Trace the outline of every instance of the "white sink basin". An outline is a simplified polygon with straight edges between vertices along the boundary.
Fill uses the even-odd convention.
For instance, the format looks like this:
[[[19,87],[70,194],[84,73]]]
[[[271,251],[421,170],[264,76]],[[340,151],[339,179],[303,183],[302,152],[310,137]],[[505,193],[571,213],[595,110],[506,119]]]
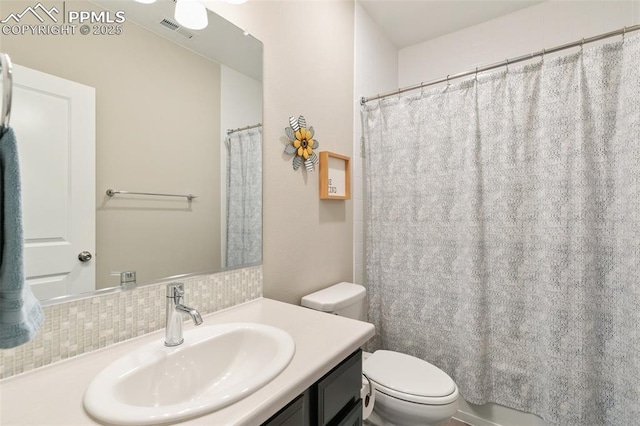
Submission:
[[[292,359],[295,349],[294,341],[289,334],[275,327],[253,323],[231,323],[201,327],[184,333],[184,343],[176,347],[165,347],[163,341],[158,341],[143,347],[115,361],[94,378],[84,395],[84,406],[88,413],[97,419],[108,423],[126,425],[141,425],[174,422],[212,412],[240,400],[265,385],[283,371]]]

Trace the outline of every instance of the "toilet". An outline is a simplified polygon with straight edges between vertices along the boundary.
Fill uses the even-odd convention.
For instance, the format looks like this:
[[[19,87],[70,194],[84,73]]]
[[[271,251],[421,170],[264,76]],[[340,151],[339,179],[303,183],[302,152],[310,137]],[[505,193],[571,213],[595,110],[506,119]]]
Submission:
[[[363,353],[363,383],[370,382],[374,395],[373,410],[364,423],[376,426],[428,426],[437,425],[450,419],[458,410],[458,389],[453,380],[444,372],[430,363],[412,356],[388,350],[377,350],[373,354]],[[316,310],[359,320],[365,320],[365,301],[366,290],[362,285],[342,282],[303,297],[301,302],[302,306]]]

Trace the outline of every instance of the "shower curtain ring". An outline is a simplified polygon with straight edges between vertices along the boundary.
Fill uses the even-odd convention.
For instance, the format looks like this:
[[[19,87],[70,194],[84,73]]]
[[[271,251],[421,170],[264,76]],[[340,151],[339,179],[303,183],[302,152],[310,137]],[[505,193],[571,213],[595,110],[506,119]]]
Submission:
[[[450,84],[449,77],[451,75],[447,75],[446,79],[447,85],[448,88]]]
[[[509,60],[508,58],[504,61],[506,61],[506,70],[508,73],[509,69]]]
[[[400,87],[398,90],[397,96],[398,94],[398,99],[400,99],[401,91]]]
[[[585,41],[584,36],[581,41],[581,45],[580,46],[581,52],[583,51],[584,43]]]
[[[477,82],[478,72],[478,67],[476,67],[475,70],[475,79]]]
[[[623,27],[622,37],[622,41],[624,44],[626,32],[626,26]]]
[[[546,50],[544,47],[542,50],[541,61],[541,63],[544,64],[545,58]]]

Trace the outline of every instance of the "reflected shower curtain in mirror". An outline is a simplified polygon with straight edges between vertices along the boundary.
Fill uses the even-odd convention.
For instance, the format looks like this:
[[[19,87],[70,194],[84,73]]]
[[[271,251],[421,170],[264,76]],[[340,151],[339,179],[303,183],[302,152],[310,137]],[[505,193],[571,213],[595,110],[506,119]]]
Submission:
[[[226,266],[230,267],[258,262],[262,260],[262,137],[260,128],[231,133],[226,140],[227,152],[227,193]]]
[[[492,402],[539,415],[552,425],[637,425],[640,418],[640,37],[625,40],[486,75],[441,88],[426,89],[369,103],[362,110],[365,145],[367,204],[366,240],[369,317],[378,330],[371,347],[402,351],[431,362],[453,376],[465,399],[476,404]]]

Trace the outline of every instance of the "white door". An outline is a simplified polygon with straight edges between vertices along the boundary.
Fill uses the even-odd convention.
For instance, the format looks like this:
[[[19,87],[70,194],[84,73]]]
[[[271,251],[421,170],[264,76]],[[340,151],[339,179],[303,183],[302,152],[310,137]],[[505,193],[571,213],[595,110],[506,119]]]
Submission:
[[[95,259],[84,261],[79,260],[79,254],[84,251],[94,254],[95,250],[95,89],[90,87],[14,64],[14,86],[11,123],[17,137],[22,178],[23,220],[25,239],[25,274],[33,292],[40,300],[95,290]]]

